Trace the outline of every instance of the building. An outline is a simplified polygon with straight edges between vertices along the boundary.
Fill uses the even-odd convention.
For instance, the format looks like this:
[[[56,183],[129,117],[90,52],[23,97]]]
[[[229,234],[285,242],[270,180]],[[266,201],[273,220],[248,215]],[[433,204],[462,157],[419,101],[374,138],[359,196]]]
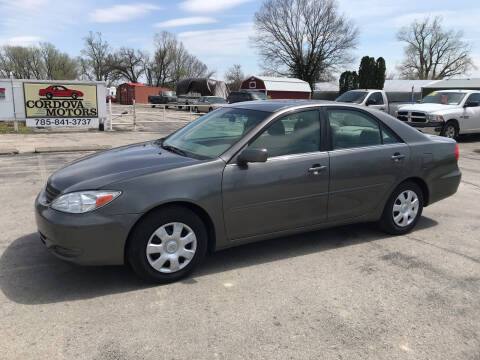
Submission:
[[[148,86],[143,84],[135,83],[124,83],[117,87],[116,97],[117,103],[129,105],[133,104],[133,100],[134,98],[136,103],[148,104],[148,95],[158,95],[160,91],[169,91],[169,88],[164,88]]]
[[[252,76],[242,82],[241,90],[264,92],[270,99],[310,99],[311,95],[311,89],[309,84],[302,80],[294,78],[268,77],[262,76]]]
[[[472,90],[480,90],[480,78],[467,78],[463,79],[447,79],[443,80],[431,81],[429,84],[422,87],[422,92],[424,96],[434,91],[443,90],[455,89]]]

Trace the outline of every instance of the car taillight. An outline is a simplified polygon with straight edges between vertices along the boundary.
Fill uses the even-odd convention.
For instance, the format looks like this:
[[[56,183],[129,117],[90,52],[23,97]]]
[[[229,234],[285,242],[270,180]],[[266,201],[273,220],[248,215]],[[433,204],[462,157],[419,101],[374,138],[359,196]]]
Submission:
[[[456,143],[454,152],[457,162],[459,159],[459,150],[458,143]]]

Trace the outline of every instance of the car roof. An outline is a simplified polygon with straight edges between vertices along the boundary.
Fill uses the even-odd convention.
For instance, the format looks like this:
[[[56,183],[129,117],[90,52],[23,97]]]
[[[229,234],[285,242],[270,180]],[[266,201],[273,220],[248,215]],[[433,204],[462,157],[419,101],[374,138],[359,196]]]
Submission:
[[[230,107],[262,111],[269,112],[273,113],[279,111],[289,108],[300,107],[310,105],[308,106],[323,105],[330,104],[338,106],[338,103],[330,101],[316,100],[297,100],[283,99],[281,100],[262,100],[242,102],[231,104],[228,106]]]

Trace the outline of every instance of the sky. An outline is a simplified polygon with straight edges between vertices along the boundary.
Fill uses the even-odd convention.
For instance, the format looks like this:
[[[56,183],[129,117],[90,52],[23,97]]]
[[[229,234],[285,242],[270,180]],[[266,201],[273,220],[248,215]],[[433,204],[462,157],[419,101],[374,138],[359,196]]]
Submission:
[[[222,79],[226,70],[233,64],[240,64],[247,75],[257,75],[262,72],[261,61],[249,39],[253,34],[253,16],[261,5],[262,0],[149,0],[137,1],[89,0],[73,1],[51,0],[0,0],[0,45],[30,45],[43,41],[51,42],[61,50],[73,56],[78,56],[83,45],[83,39],[89,31],[100,32],[113,48],[132,47],[153,52],[153,40],[154,34],[165,30],[176,34],[190,52],[196,56],[211,69],[216,71],[215,78]],[[396,34],[400,28],[417,18],[439,15],[443,17],[445,27],[464,31],[464,39],[472,45],[472,57],[479,68],[468,75],[480,77],[480,1],[468,0],[337,0],[340,12],[351,18],[360,31],[359,43],[353,54],[356,59],[348,70],[356,70],[362,56],[367,55],[376,57],[383,56],[386,60],[388,73],[392,73],[402,59],[403,45],[396,40]]]

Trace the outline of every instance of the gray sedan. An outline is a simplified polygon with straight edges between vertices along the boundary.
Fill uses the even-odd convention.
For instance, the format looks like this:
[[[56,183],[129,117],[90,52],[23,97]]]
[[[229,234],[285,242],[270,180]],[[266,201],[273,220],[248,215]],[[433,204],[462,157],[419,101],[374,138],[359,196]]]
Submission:
[[[208,252],[264,239],[340,225],[375,220],[385,232],[395,235],[412,231],[421,215],[423,207],[454,194],[459,186],[461,174],[457,165],[458,149],[455,140],[425,135],[385,113],[356,106],[324,102],[299,101],[261,101],[228,105],[203,116],[164,139],[122,147],[89,156],[64,167],[53,174],[36,200],[36,218],[41,239],[51,252],[62,259],[88,265],[129,263],[135,272],[144,279],[159,282],[175,281],[185,276],[195,268]]]
[[[224,98],[212,96],[204,96],[199,98],[195,105],[193,109],[194,112],[209,112],[214,110],[228,103],[226,101]]]

